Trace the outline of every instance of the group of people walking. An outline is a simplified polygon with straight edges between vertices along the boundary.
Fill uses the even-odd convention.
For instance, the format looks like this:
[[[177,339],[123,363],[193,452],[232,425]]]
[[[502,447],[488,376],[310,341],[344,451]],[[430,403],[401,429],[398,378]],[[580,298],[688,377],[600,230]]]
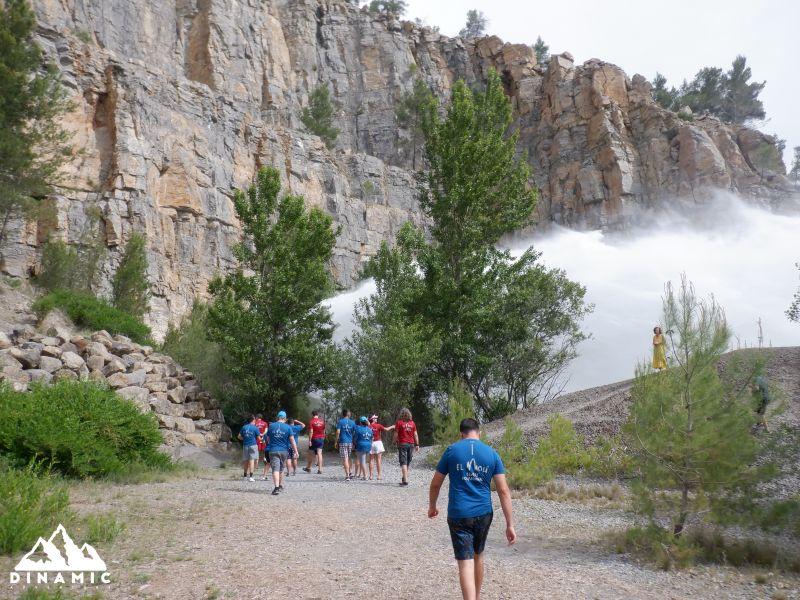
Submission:
[[[408,486],[408,473],[414,453],[419,450],[419,439],[417,429],[410,411],[404,408],[400,412],[395,424],[387,427],[378,422],[378,415],[362,416],[355,422],[349,410],[344,410],[336,426],[334,445],[341,457],[345,481],[382,479],[382,456],[385,451],[382,436],[385,432],[394,431],[398,447],[398,455],[402,473],[401,486]],[[299,458],[299,435],[306,427],[305,423],[287,416],[286,411],[278,411],[276,421],[269,423],[260,414],[252,415],[241,429],[238,436],[243,445],[243,478],[253,481],[258,462],[263,458],[264,464],[263,480],[267,480],[267,472],[271,469],[274,486],[271,494],[278,495],[283,489],[284,477],[296,475]],[[310,474],[314,465],[317,474],[323,474],[323,452],[326,436],[326,423],[315,409],[308,425],[309,449],[306,466],[302,470]]]

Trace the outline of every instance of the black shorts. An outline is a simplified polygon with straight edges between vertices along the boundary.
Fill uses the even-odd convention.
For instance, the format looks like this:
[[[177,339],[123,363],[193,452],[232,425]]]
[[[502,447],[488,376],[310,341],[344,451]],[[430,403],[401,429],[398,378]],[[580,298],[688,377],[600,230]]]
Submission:
[[[406,465],[410,465],[412,461],[414,450],[414,444],[400,444],[398,448],[399,458],[399,463],[401,466]]]
[[[456,561],[473,559],[475,554],[483,553],[488,534],[493,518],[493,511],[482,516],[456,519],[447,519]]]

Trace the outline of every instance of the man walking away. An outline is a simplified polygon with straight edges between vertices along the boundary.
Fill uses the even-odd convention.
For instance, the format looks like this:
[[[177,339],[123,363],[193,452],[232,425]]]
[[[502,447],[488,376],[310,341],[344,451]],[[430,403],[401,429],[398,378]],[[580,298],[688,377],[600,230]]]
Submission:
[[[395,424],[395,437],[398,444],[399,460],[402,473],[402,477],[401,486],[408,486],[408,474],[414,451],[419,451],[419,439],[416,426],[412,418],[412,415],[409,409],[404,408],[400,411],[398,419]]]
[[[269,454],[272,472],[274,487],[271,495],[278,495],[283,489],[283,473],[288,457],[289,450],[292,449],[297,453],[297,447],[293,435],[293,431],[290,426],[286,423],[286,412],[280,411],[277,415],[277,421],[270,424],[267,430],[267,450]]]
[[[243,450],[242,459],[242,463],[244,472],[243,477],[249,479],[249,481],[254,481],[253,476],[255,465],[258,460],[258,440],[261,439],[261,435],[255,424],[256,420],[256,415],[251,415],[247,423],[239,430],[238,439],[242,441]]]
[[[292,430],[292,434],[295,441],[295,447],[299,450],[299,433],[305,428],[305,424],[298,420],[288,417],[287,422]],[[290,475],[290,469],[291,471],[291,475],[295,476],[300,454],[296,450],[292,451],[290,447],[286,470],[286,476]]]
[[[338,448],[341,457],[343,461],[343,467],[345,475],[345,481],[351,481],[350,470],[350,454],[353,448],[353,435],[355,428],[355,422],[350,418],[351,412],[346,409],[342,411],[342,417],[337,424],[336,433],[335,448]]]
[[[435,518],[439,513],[436,505],[444,478],[449,475],[448,525],[457,564],[463,600],[475,600],[479,599],[484,573],[483,551],[493,516],[490,483],[494,481],[506,523],[506,536],[509,546],[516,542],[510,491],[506,481],[504,466],[500,457],[495,450],[480,441],[479,425],[475,419],[467,418],[460,422],[461,440],[447,448],[438,464],[430,486],[428,517]]]
[[[325,437],[325,433],[326,425],[324,420],[319,417],[318,411],[314,410],[312,413],[312,418],[309,424],[309,442],[310,442],[307,466],[302,469],[310,474],[313,457],[316,456],[318,465],[317,474],[322,474],[323,460],[323,449]]]

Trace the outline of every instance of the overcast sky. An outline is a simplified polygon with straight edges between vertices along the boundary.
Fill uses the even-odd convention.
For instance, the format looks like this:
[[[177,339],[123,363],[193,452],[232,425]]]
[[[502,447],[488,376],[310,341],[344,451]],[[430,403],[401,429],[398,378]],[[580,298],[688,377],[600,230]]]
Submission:
[[[467,9],[480,9],[489,19],[488,33],[497,35],[507,42],[532,44],[540,34],[553,53],[570,52],[579,63],[591,58],[598,58],[619,65],[630,77],[639,72],[650,80],[656,71],[663,73],[671,84],[677,85],[685,78],[691,78],[703,66],[723,67],[726,71],[737,54],[745,54],[752,69],[753,80],[766,80],[767,84],[761,95],[767,115],[766,122],[757,124],[759,129],[787,140],[785,159],[788,163],[792,147],[800,145],[800,75],[797,68],[800,55],[800,0],[673,0],[666,2],[623,0],[588,1],[570,0],[543,1],[529,0],[409,0],[408,19],[421,18],[431,25],[438,25],[445,35],[455,35],[464,23]]]

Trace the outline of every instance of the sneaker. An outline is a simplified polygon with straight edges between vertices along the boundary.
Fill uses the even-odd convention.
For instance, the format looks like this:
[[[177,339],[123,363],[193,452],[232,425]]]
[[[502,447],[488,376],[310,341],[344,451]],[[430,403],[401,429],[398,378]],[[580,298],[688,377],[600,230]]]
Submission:
[[[311,469],[307,467],[303,467],[302,471],[309,473],[311,472]]]
[[[407,486],[409,485],[407,481],[401,481],[399,485],[402,486]]]
[[[249,482],[254,482],[255,480],[251,475],[248,479]]]
[[[344,481],[348,482],[351,481],[351,477],[350,476],[346,476],[348,477],[345,477]]]
[[[321,470],[317,470],[316,474],[322,474],[322,471]]]
[[[271,494],[274,495],[278,495],[280,492],[280,488],[276,487],[277,488],[274,488]]]
[[[263,476],[259,479],[262,481],[267,481],[269,477]]]

